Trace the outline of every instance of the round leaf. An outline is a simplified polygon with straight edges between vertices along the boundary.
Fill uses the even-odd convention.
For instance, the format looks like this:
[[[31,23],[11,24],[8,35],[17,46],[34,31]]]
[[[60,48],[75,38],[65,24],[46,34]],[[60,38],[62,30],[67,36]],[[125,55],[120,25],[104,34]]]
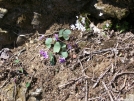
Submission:
[[[62,37],[63,35],[64,28],[63,30],[62,28],[59,32],[59,37]]]
[[[60,50],[61,46],[59,42],[56,42],[54,45],[53,52],[57,52],[57,54]]]
[[[71,32],[70,30],[67,30],[63,31],[63,38],[66,40],[68,40],[70,36],[68,36],[72,33]]]
[[[50,45],[52,42],[52,38],[47,38],[45,42],[46,45]]]
[[[61,52],[62,57],[67,58],[68,57],[68,53],[66,52]]]
[[[71,33],[71,31],[67,29],[63,31],[63,34],[67,34],[70,35]]]

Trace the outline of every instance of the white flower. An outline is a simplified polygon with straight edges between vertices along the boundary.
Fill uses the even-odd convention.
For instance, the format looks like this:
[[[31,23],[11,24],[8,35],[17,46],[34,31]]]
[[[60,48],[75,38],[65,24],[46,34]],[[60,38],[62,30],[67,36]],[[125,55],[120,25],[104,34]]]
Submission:
[[[79,22],[81,21],[77,20],[75,25],[78,30],[85,31],[87,29]]]
[[[76,29],[75,25],[71,24],[73,25],[70,26],[72,30],[75,30]]]
[[[85,17],[82,17],[81,21],[84,25],[85,23]]]
[[[102,16],[104,14],[101,12],[100,11],[99,16]]]
[[[78,16],[75,17],[78,19]]]
[[[90,28],[93,28],[95,26],[92,22],[90,25]]]
[[[80,30],[81,26],[82,26],[80,22],[78,21],[80,20],[76,20],[76,24],[75,25],[78,30]]]
[[[106,23],[106,27],[109,27],[110,26],[109,23]]]
[[[81,27],[81,31],[83,32],[87,30],[86,29],[83,25],[83,27]]]
[[[101,32],[100,29],[95,26],[93,28],[94,33],[98,33],[99,34]]]

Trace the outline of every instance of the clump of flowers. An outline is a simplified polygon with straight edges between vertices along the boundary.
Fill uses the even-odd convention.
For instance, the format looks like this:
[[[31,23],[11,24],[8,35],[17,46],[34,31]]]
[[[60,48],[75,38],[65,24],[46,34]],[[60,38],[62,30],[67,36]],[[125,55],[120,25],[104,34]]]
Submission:
[[[86,26],[85,28],[86,24],[86,18],[82,16],[79,16],[81,17],[76,16],[77,19],[75,25],[73,24],[70,26],[72,30],[78,29],[78,30],[83,32],[86,31]]]

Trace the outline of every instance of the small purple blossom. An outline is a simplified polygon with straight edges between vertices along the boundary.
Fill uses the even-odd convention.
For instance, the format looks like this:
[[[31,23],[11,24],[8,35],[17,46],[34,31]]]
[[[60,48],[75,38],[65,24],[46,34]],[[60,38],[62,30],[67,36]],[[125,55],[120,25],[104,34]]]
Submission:
[[[39,40],[42,40],[45,36],[46,35],[41,35],[39,38]]]
[[[68,49],[72,49],[72,47],[69,43],[67,46]]]
[[[41,55],[46,59],[49,57],[46,51],[40,50],[40,55]]]
[[[58,34],[54,34],[54,36],[56,40],[57,41],[59,37]]]
[[[62,56],[59,60],[60,63],[62,63],[66,62],[65,58],[63,57]]]

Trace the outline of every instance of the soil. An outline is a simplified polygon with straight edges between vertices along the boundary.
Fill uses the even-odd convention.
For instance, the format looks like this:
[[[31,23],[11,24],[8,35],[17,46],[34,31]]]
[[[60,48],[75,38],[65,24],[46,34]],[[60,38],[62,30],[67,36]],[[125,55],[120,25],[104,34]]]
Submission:
[[[0,97],[0,101],[133,101],[134,97],[133,93],[134,93],[134,49],[134,34],[130,32],[126,32],[122,33],[111,31],[106,31],[106,36],[100,36],[96,34],[92,34],[92,32],[85,33],[81,36],[80,32],[75,30],[76,31],[72,31],[70,40],[69,41],[73,48],[69,50],[69,56],[65,63],[60,63],[57,59],[56,65],[52,66],[48,59],[44,59],[38,52],[42,49],[46,50],[46,47],[43,40],[39,40],[39,34],[44,34],[36,31],[32,37],[30,37],[22,46],[10,48],[10,57],[5,60],[1,60],[0,79],[0,90],[1,88]],[[69,24],[62,24],[54,23],[51,27],[47,29],[46,33],[43,33],[47,36],[44,38],[53,37],[54,31],[58,31],[63,28],[70,29]],[[58,55],[55,56],[58,57]]]

